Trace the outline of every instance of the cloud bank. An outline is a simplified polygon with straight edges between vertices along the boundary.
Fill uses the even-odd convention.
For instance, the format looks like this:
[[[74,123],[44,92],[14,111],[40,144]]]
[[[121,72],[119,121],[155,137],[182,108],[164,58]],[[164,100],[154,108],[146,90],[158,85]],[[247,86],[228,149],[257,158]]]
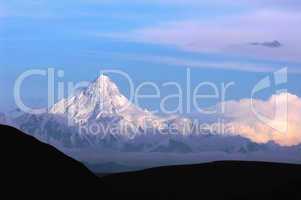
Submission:
[[[224,103],[225,109],[225,117],[229,119],[229,120],[226,124],[227,127],[231,127],[228,130],[228,134],[235,135],[239,135],[250,139],[255,142],[262,143],[266,143],[272,141],[280,145],[284,146],[288,146],[297,145],[301,143],[301,125],[300,121],[301,117],[301,98],[295,95],[288,93],[282,93],[280,94],[274,95],[267,100],[258,100],[244,99],[237,101],[228,101]],[[283,132],[277,130],[273,128],[265,122],[259,119],[257,115],[251,110],[252,103],[257,111],[269,118],[274,120],[273,123],[283,126],[287,126],[287,131]],[[282,108],[287,106],[287,119],[286,121],[274,119],[275,111],[276,113],[275,102],[280,99],[280,104],[277,105]]]

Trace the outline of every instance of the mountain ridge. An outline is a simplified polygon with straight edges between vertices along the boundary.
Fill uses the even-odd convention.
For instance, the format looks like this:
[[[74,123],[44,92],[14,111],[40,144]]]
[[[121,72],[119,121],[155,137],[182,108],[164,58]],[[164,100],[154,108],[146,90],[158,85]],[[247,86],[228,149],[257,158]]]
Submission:
[[[100,180],[81,163],[64,154],[52,146],[41,142],[36,139],[35,138],[24,133],[15,128],[4,125],[0,125],[1,141],[1,151],[3,155],[1,159],[1,180],[3,188],[3,193],[8,192],[14,189],[9,195],[9,197],[22,194],[31,198],[46,195],[55,198],[61,195],[66,196],[88,196],[92,195],[87,191],[97,188],[100,193],[108,187]]]
[[[3,187],[3,192],[11,198],[20,195],[24,198],[43,198],[46,194],[48,198],[56,198],[60,197],[77,198],[81,197],[86,198],[117,199],[123,198],[140,199],[182,199],[199,198],[217,200],[223,199],[227,200],[238,199],[285,199],[296,200],[301,198],[301,194],[299,187],[301,184],[301,165],[263,162],[221,161],[190,165],[182,165],[159,167],[132,172],[112,174],[103,174],[99,179],[80,163],[65,155],[53,147],[43,143],[32,137],[27,135],[16,129],[11,127],[0,125],[0,132],[2,136],[1,145],[1,149],[4,154],[1,165],[1,180]]]
[[[162,199],[190,199],[194,198],[213,199],[287,199],[293,200],[300,199],[301,193],[298,188],[301,183],[300,165],[249,161],[219,161],[209,163],[190,165],[180,165],[152,168],[134,172],[120,173],[105,176],[101,178],[109,185],[114,186],[121,193],[128,194],[134,196],[135,193],[147,194],[147,199],[155,199],[159,197]],[[135,187],[135,191],[130,189]]]

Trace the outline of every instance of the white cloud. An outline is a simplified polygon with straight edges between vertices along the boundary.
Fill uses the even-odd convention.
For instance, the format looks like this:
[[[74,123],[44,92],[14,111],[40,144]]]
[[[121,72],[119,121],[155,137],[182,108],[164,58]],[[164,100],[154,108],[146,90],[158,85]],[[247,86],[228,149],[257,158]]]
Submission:
[[[273,141],[280,145],[287,146],[296,145],[301,143],[301,125],[300,121],[301,117],[301,98],[292,94],[288,93],[281,93],[283,94],[274,95],[266,101],[262,100],[254,100],[253,104],[257,111],[272,119],[273,119],[276,110],[275,105],[275,101],[280,97],[286,97],[288,102],[284,101],[277,106],[288,106],[287,121],[282,121],[275,119],[274,123],[281,123],[285,126],[287,126],[287,131],[283,132],[276,130],[266,123],[260,120],[255,113],[251,110],[252,103],[251,99],[243,99],[239,101],[229,101],[224,103],[225,107],[225,116],[230,119],[226,124],[227,127],[230,127],[228,133],[236,135],[240,135],[244,137],[248,138],[255,142],[262,143]]]

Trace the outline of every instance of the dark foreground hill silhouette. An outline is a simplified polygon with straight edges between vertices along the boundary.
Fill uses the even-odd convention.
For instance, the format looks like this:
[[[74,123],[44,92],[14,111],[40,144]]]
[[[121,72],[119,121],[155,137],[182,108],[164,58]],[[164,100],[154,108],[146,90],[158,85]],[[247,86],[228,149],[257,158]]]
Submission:
[[[282,199],[284,200],[301,199],[301,165],[282,164],[258,162],[222,161],[197,165],[177,166],[162,167],[144,170],[143,171],[115,174],[103,177],[102,180],[114,188],[118,194],[122,193],[136,197],[141,193],[140,199],[157,199],[161,197],[160,199],[192,199],[194,198],[207,200],[218,199],[248,199],[252,200],[265,199]]]
[[[63,154],[51,146],[40,142],[32,137],[25,134],[13,128],[0,125],[1,143],[1,187],[0,194],[7,193],[10,197],[18,195],[24,198],[28,197],[32,197],[56,199],[81,197],[85,199],[178,199],[201,199],[207,200],[234,199],[282,199],[287,200],[296,199],[301,200],[301,166],[297,165],[256,162],[245,162],[233,161],[217,162],[195,165],[162,167],[133,172],[109,175],[102,178],[98,178],[92,174],[89,170],[80,163]]]
[[[1,175],[0,179],[1,185],[1,193],[5,192],[12,196],[19,195],[23,197],[34,196],[47,197],[51,196],[52,198],[66,196],[70,197],[81,196],[92,196],[96,189],[99,194],[106,192],[108,192],[108,188],[104,186],[100,179],[91,172],[81,163],[65,155],[50,145],[45,144],[30,136],[25,134],[14,128],[6,126],[0,125],[1,157]]]

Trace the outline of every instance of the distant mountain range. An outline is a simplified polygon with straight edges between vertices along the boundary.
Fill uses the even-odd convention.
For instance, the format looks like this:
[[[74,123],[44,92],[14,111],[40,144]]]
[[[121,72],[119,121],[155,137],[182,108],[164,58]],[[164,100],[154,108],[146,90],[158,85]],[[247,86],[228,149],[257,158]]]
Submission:
[[[137,163],[144,163],[144,161],[138,161],[130,156],[131,153],[139,153],[144,155],[140,157],[148,157],[152,160],[160,160],[165,159],[162,155],[171,155],[169,162],[167,158],[165,163],[160,162],[146,165],[151,166],[171,164],[179,164],[226,159],[264,160],[275,161],[284,161],[297,163],[301,162],[301,146],[286,147],[282,147],[272,142],[265,144],[259,144],[241,136],[225,135],[220,135],[215,133],[192,131],[193,123],[191,119],[176,116],[168,117],[157,116],[132,104],[125,96],[121,94],[116,84],[108,76],[102,75],[85,88],[66,99],[63,99],[53,106],[48,113],[37,115],[27,114],[17,111],[13,115],[7,116],[0,114],[0,123],[12,125],[44,142],[53,145],[69,155],[84,162],[98,164],[115,163],[132,168],[145,168],[145,166],[137,166]],[[125,154],[129,163],[119,162],[118,154]],[[193,155],[192,158],[187,159],[188,155]],[[169,131],[172,126],[172,133]],[[214,156],[210,156],[213,152]]]

